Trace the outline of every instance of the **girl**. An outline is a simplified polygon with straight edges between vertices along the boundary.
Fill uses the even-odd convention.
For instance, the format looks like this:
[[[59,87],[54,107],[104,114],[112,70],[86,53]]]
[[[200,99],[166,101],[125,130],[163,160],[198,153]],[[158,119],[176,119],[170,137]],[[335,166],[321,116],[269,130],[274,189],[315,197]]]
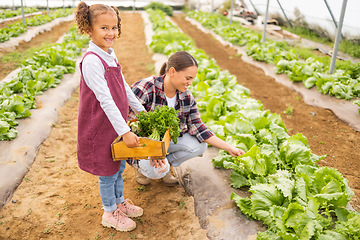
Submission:
[[[99,189],[104,211],[102,218],[102,225],[106,227],[112,227],[120,231],[131,231],[136,227],[136,223],[128,217],[135,217],[143,215],[143,209],[134,205],[129,199],[125,200],[123,194],[123,181],[122,174],[125,168],[125,161],[112,161],[111,143],[119,134],[128,147],[135,147],[139,145],[139,138],[131,132],[126,123],[128,116],[129,104],[135,112],[145,111],[144,107],[140,104],[125,81],[118,62],[112,47],[114,40],[120,36],[121,19],[117,8],[99,4],[89,6],[82,1],[78,6],[76,12],[76,20],[80,33],[89,35],[91,39],[89,47],[80,64],[81,75],[79,99],[78,132],[77,154],[79,167],[86,172],[99,176]]]
[[[194,57],[188,53],[180,50],[169,57],[168,62],[164,63],[160,71],[160,76],[143,79],[133,84],[132,89],[135,94],[147,111],[151,111],[155,110],[157,106],[167,105],[179,110],[180,125],[181,133],[179,138],[177,144],[171,142],[168,150],[168,154],[165,160],[176,167],[185,161],[201,154],[205,152],[208,144],[227,151],[233,156],[237,156],[241,155],[245,152],[235,147],[220,139],[211,132],[201,120],[196,104],[195,100],[188,88],[197,74],[198,68],[198,64]],[[136,171],[136,179],[139,184],[150,184],[149,178],[156,178],[156,169],[149,168],[145,171]],[[177,183],[177,179],[167,173],[163,180],[167,185],[172,185]],[[135,114],[131,112],[131,118]]]

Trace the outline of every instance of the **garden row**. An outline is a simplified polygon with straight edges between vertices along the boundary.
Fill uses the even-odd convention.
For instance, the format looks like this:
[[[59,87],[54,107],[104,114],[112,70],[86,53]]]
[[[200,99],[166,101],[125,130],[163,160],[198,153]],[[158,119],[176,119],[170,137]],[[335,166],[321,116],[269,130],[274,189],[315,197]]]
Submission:
[[[35,53],[32,57],[24,61],[19,73],[11,80],[7,82],[1,81],[0,84],[0,140],[12,140],[18,135],[15,126],[19,125],[16,119],[25,118],[31,116],[30,109],[36,108],[35,104],[36,96],[41,94],[48,89],[56,87],[61,81],[63,74],[75,72],[75,67],[76,57],[81,54],[81,50],[88,42],[88,38],[78,34],[76,28],[74,27],[65,35],[63,43],[55,44],[40,51]]]
[[[22,10],[23,9],[19,8],[16,10],[8,10],[10,9],[0,11],[0,19],[3,19],[10,18],[18,16],[22,14]],[[36,12],[40,11],[36,8],[32,8],[26,7],[24,9],[24,14],[27,14]]]
[[[341,61],[337,60],[336,65],[336,70],[334,74],[329,74],[329,68],[331,59],[327,56],[322,56],[315,54],[310,50],[291,46],[285,42],[275,41],[268,39],[265,43],[261,42],[262,37],[261,34],[247,28],[242,27],[237,23],[230,24],[229,19],[220,15],[202,12],[190,11],[187,15],[200,23],[205,27],[209,29],[234,45],[245,46],[247,55],[256,60],[274,64],[276,66],[275,70],[277,74],[286,73],[291,81],[300,81],[307,88],[317,87],[317,90],[323,94],[328,94],[337,98],[349,100],[356,98],[360,96],[360,63],[356,63],[349,61]]]
[[[226,151],[220,151],[218,156],[213,159],[213,167],[232,169],[231,178],[231,183],[234,188],[248,187],[252,195],[244,199],[234,193],[230,196],[236,203],[244,215],[251,219],[259,220],[268,226],[268,231],[258,233],[257,239],[359,239],[360,233],[360,214],[349,210],[346,207],[354,193],[349,187],[345,178],[335,169],[324,167],[319,167],[316,163],[326,157],[313,154],[305,136],[298,134],[289,136],[280,115],[271,113],[263,107],[261,102],[249,97],[249,90],[238,84],[236,78],[227,71],[221,70],[214,59],[210,59],[203,51],[195,48],[194,42],[169,21],[167,21],[163,12],[148,10],[153,27],[154,33],[153,40],[150,46],[154,52],[169,55],[176,51],[187,51],[197,59],[199,64],[198,76],[194,79],[191,90],[196,99],[202,119],[216,135],[242,149],[246,152],[243,156],[231,157]]]
[[[73,11],[73,9],[59,9],[52,12],[48,15],[38,15],[31,18],[28,18],[24,21],[26,22],[25,26],[22,22],[18,22],[8,25],[7,27],[3,28],[0,29],[0,43],[10,40],[11,37],[16,37],[23,33],[25,33],[28,29],[28,27],[37,26],[42,25],[53,20],[57,18],[64,17],[70,15]]]

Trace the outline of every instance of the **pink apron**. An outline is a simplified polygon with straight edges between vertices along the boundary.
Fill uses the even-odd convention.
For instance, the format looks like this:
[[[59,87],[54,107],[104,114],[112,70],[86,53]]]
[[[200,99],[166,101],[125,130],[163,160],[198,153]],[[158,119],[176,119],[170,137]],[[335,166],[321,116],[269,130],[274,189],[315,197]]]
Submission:
[[[121,161],[113,161],[111,151],[111,143],[117,136],[117,134],[91,89],[85,83],[82,72],[82,61],[80,65],[81,74],[79,100],[78,127],[77,154],[79,167],[83,170],[92,174],[100,176],[109,176],[115,174],[120,168]],[[117,67],[109,67],[108,65],[103,59],[93,52],[88,52],[84,55],[83,59],[89,54],[93,54],[100,58],[105,70],[104,76],[115,104],[119,109],[124,119],[127,120],[128,116],[129,106],[128,101],[119,63],[117,63]]]

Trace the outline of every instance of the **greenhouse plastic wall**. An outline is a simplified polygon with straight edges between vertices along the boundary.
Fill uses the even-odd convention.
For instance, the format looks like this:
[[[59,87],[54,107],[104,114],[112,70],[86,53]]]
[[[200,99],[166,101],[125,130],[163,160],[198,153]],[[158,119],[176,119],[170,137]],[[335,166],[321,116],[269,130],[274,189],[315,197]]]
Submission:
[[[172,6],[183,6],[185,1],[183,0],[171,0],[167,1],[155,0],[105,0],[101,1],[97,0],[85,0],[83,1],[90,5],[95,4],[104,4],[111,5],[119,7],[119,6],[126,7],[131,7],[135,5],[136,8],[140,8],[145,6],[152,2],[160,2]],[[49,0],[49,7],[51,8],[64,7],[62,6],[69,7],[76,6],[81,0]],[[25,6],[30,7],[47,7],[47,0],[23,0]],[[5,8],[3,7],[12,8],[13,4],[18,7],[21,6],[21,0],[15,0],[11,1],[0,1],[0,7]]]
[[[328,32],[329,36],[333,39],[335,39],[336,33],[336,26],[329,10],[330,9],[336,21],[338,24],[343,0],[319,0],[304,0],[300,1],[292,0],[270,0],[269,7],[269,16],[281,16],[286,22],[286,19],[281,9],[281,6],[289,20],[295,20],[296,18],[294,13],[297,8],[306,21],[311,27],[320,27]],[[342,32],[347,39],[360,39],[360,0],[348,0]],[[254,12],[258,12],[262,15],[265,15],[266,10],[267,0],[243,0],[248,10]],[[200,11],[211,11],[211,0],[190,0],[189,2],[193,4],[198,3],[194,6],[200,6]],[[220,1],[219,0],[214,2],[214,7],[217,8],[221,6],[224,0]],[[241,5],[241,0],[234,0],[235,4]]]
[[[297,8],[304,17],[304,21],[308,23],[312,27],[318,26],[327,31],[330,36],[334,39],[336,35],[336,28],[326,4],[323,0],[304,0],[300,1],[290,0],[279,0],[283,9],[290,20],[294,20],[296,17],[294,13]],[[342,32],[347,39],[360,38],[360,1],[356,0],[348,0],[346,10]],[[339,22],[339,19],[343,1],[335,0],[327,0],[328,5],[336,21]],[[276,14],[283,17],[283,14],[277,1],[272,0],[270,1],[269,12],[270,16]],[[267,0],[251,0],[256,7],[256,8],[261,14],[265,14]],[[250,10],[255,11],[252,6],[249,0],[244,0],[245,3]]]

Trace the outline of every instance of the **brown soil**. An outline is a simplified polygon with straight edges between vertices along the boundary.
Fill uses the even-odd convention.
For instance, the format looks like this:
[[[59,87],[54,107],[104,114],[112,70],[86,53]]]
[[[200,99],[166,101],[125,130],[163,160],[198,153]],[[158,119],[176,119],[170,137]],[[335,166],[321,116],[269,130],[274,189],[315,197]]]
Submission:
[[[221,68],[229,70],[231,74],[236,76],[240,84],[250,89],[252,97],[261,101],[264,105],[264,107],[274,113],[281,114],[290,135],[301,133],[306,136],[313,152],[318,155],[323,155],[327,154],[327,158],[320,162],[320,166],[329,166],[337,169],[349,180],[349,184],[355,193],[351,203],[355,209],[360,210],[360,154],[358,150],[358,145],[360,141],[360,133],[354,130],[341,121],[329,110],[313,107],[305,104],[300,95],[277,82],[272,78],[266,75],[261,69],[242,61],[233,48],[223,46],[209,34],[203,33],[194,26],[185,20],[183,15],[176,15],[173,19],[182,29],[183,31],[194,39],[198,48],[204,49],[209,56],[215,59]],[[293,113],[289,115],[283,114],[289,106],[293,106]]]
[[[48,44],[52,44],[55,42],[68,31],[71,26],[75,24],[74,20],[68,22],[64,22],[60,24],[53,27],[51,31],[46,31],[39,34],[30,41],[28,42],[21,42],[15,50],[14,48],[14,52],[21,54],[32,48],[36,48],[39,49]],[[0,52],[0,61],[2,66],[0,70],[0,79],[2,79],[8,75],[12,71],[19,67],[21,63],[17,61],[11,61],[1,62],[1,58],[6,57],[7,54],[13,54],[9,52]]]
[[[144,208],[144,215],[135,219],[138,228],[131,232],[119,232],[115,230],[102,227],[101,222],[101,200],[99,194],[97,177],[82,171],[77,167],[76,145],[78,92],[75,92],[71,98],[59,111],[59,120],[48,138],[42,145],[32,167],[15,193],[11,201],[0,210],[0,239],[113,239],[206,239],[206,231],[201,229],[198,219],[195,215],[193,198],[187,195],[182,187],[178,186],[172,187],[165,186],[161,180],[153,181],[149,186],[143,187],[137,184],[134,178],[134,172],[131,167],[127,167],[123,175],[125,181],[124,196],[143,208]],[[153,62],[145,44],[144,30],[141,16],[137,14],[122,14],[122,37],[113,45],[126,79],[130,83],[153,74]]]
[[[206,239],[206,230],[201,229],[198,219],[194,213],[193,198],[188,196],[180,186],[174,187],[163,186],[161,180],[153,181],[147,188],[135,184],[133,168],[127,167],[124,174],[125,183],[124,196],[144,208],[144,215],[136,219],[137,227],[133,232],[126,233],[104,228],[100,225],[102,212],[98,188],[97,178],[78,169],[76,155],[76,141],[78,92],[76,91],[68,102],[59,111],[59,119],[48,138],[42,145],[32,167],[15,193],[11,201],[0,210],[0,239],[139,239]],[[204,49],[210,57],[214,57],[222,69],[227,69],[238,78],[239,83],[249,88],[253,98],[261,100],[267,110],[281,114],[290,134],[303,133],[308,139],[314,154],[328,154],[327,158],[319,164],[337,168],[349,181],[351,186],[357,195],[351,203],[359,211],[357,199],[360,193],[359,184],[359,154],[355,145],[359,140],[359,134],[337,119],[330,111],[306,105],[298,94],[277,83],[274,79],[266,76],[262,70],[243,62],[233,49],[225,47],[208,35],[204,34],[186,22],[182,16],[175,16],[174,19],[184,31],[195,39],[198,48]],[[140,14],[122,13],[122,37],[115,43],[114,47],[127,82],[130,83],[153,74],[153,61],[146,47],[142,20]],[[291,105],[294,110],[290,116],[282,113]]]

